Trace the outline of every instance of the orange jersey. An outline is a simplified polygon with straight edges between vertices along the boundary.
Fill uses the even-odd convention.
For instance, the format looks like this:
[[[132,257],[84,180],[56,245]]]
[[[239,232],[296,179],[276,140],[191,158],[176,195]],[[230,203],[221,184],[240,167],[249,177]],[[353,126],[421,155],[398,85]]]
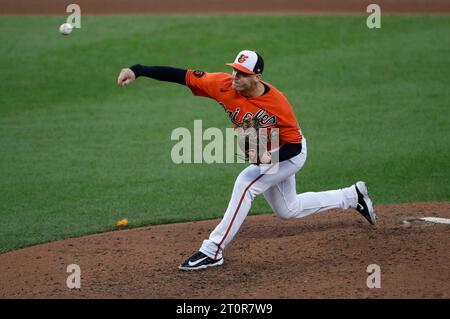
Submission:
[[[232,86],[232,78],[230,74],[224,73],[209,73],[189,70],[186,74],[186,84],[196,96],[202,96],[211,98],[217,101],[225,110],[228,114],[235,127],[239,127],[244,118],[256,116],[260,119],[261,127],[274,128],[279,128],[279,144],[282,145],[288,143],[302,143],[302,135],[293,110],[287,98],[277,89],[266,82],[262,82],[271,89],[268,92],[258,97],[248,98],[241,96]]]

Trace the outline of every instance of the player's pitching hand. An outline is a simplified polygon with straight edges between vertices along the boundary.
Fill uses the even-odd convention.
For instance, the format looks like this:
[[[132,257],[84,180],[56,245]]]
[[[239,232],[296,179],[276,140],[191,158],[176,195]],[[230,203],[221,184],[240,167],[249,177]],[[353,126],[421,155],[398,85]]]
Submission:
[[[119,86],[123,86],[127,85],[136,79],[134,72],[130,69],[129,68],[125,68],[123,69],[122,69],[118,77],[118,79],[117,81]]]

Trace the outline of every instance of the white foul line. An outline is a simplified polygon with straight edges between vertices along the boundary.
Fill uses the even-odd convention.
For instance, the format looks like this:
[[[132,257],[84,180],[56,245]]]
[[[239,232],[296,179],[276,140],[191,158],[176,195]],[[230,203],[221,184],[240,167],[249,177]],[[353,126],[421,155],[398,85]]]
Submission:
[[[421,217],[423,218],[418,218],[421,220],[435,223],[450,224],[450,219],[446,218],[434,217]]]

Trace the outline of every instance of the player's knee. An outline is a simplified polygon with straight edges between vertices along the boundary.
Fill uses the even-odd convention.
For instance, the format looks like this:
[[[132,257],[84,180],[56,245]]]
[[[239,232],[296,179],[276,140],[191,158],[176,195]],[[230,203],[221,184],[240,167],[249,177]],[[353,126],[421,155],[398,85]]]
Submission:
[[[292,218],[292,215],[289,210],[279,210],[275,211],[275,213],[280,219],[287,220]]]
[[[274,211],[277,216],[282,219],[285,220],[293,218],[295,214],[294,210],[290,209],[287,205],[281,205],[278,207],[276,207]]]

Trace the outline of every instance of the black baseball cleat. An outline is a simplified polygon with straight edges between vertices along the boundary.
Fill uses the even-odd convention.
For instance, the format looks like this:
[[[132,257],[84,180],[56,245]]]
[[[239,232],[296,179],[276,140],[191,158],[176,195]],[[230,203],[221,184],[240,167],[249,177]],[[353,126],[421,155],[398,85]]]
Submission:
[[[371,200],[368,195],[368,191],[366,186],[364,182],[360,181],[355,184],[355,188],[357,193],[358,199],[356,210],[363,215],[365,219],[366,219],[371,223],[369,224],[375,225],[376,223],[376,214]]]
[[[181,263],[178,268],[182,270],[197,270],[206,268],[210,267],[219,266],[223,264],[223,258],[221,258],[216,260],[209,257],[203,253],[199,251]]]

